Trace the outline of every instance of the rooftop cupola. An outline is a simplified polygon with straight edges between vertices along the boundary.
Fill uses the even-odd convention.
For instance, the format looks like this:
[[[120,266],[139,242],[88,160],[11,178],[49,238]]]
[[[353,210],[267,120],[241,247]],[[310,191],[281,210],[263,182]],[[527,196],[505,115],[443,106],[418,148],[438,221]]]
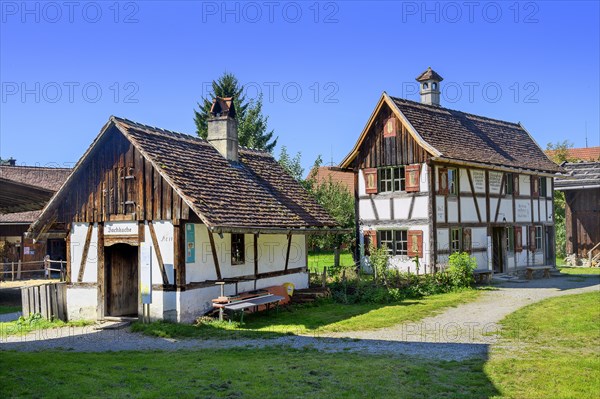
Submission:
[[[238,136],[236,114],[233,99],[232,97],[224,98],[216,97],[213,102],[210,112],[211,116],[208,120],[208,130],[207,141],[220,152],[223,157],[230,161],[238,161]]]
[[[440,106],[440,82],[444,79],[430,67],[428,67],[426,71],[419,75],[416,79],[420,84],[421,103],[425,104],[430,105]]]

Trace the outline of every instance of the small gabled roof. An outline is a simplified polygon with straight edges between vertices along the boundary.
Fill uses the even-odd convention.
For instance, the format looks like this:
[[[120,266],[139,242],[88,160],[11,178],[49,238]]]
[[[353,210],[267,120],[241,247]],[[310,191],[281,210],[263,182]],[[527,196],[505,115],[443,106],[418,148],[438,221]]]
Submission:
[[[435,158],[480,164],[482,167],[489,166],[505,167],[553,173],[563,170],[548,158],[524,127],[518,123],[507,122],[440,107],[389,96],[384,92],[377,109],[385,102],[406,126],[407,130],[420,145]],[[368,123],[354,148],[342,162],[340,167],[348,167],[358,153],[358,149],[368,131]],[[370,118],[375,118],[376,111]]]
[[[441,76],[430,67],[428,67],[427,70],[420,74],[416,79],[419,83],[420,82],[432,79],[440,82],[444,79]]]
[[[259,230],[282,229],[287,230],[332,227],[338,226],[336,222],[297,181],[292,178],[268,152],[239,148],[239,162],[228,161],[208,142],[198,137],[166,130],[112,116],[99,135],[75,168],[74,175],[82,169],[87,157],[91,156],[105,134],[122,134],[152,164],[155,169],[209,228],[225,230]],[[56,201],[63,190],[68,190],[69,179],[43,211],[40,220],[49,219]],[[39,231],[39,226],[33,224],[30,231]]]
[[[559,191],[578,189],[600,188],[600,162],[565,162],[560,165],[567,171],[564,175],[557,176],[555,180],[555,189]]]

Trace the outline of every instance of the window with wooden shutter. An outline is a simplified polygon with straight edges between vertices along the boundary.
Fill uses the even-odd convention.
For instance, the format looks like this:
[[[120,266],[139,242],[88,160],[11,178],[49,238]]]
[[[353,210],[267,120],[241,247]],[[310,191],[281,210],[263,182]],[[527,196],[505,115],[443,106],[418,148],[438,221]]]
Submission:
[[[472,247],[472,235],[471,228],[464,228],[463,231],[463,245],[462,249],[464,252],[471,253]]]
[[[376,194],[378,191],[377,185],[378,181],[377,176],[377,169],[373,168],[369,169],[364,169],[363,172],[365,183],[365,189],[367,194]]]
[[[523,249],[522,244],[522,227],[520,226],[515,226],[514,229],[514,247],[516,252],[522,252]]]
[[[539,197],[539,183],[540,179],[539,178],[535,176],[531,176],[530,180],[531,182],[531,193],[532,197],[537,198]]]
[[[423,257],[423,232],[420,230],[408,230],[408,249],[407,253],[409,257],[415,257],[413,256]]]
[[[517,174],[513,174],[513,195],[519,195],[519,175]]]
[[[536,252],[536,230],[535,226],[529,226],[529,243],[530,251],[534,252],[535,250]]]
[[[377,234],[376,230],[363,230],[364,240],[365,255],[370,255],[370,250],[371,245],[375,247],[377,247]]]
[[[446,168],[439,168],[438,171],[438,194],[447,195],[448,195],[449,192],[448,187],[448,169]]]
[[[410,165],[406,166],[405,171],[405,192],[420,192],[420,169],[421,165],[416,164],[414,165]]]
[[[393,116],[389,118],[385,121],[384,128],[384,133],[383,135],[385,138],[390,137],[395,137],[397,133],[398,125],[397,119]]]

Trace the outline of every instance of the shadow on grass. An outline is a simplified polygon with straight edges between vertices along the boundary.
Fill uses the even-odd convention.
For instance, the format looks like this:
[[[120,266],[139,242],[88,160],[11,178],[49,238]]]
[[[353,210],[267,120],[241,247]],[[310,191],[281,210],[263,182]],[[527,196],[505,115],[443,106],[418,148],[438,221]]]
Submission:
[[[3,352],[0,364],[5,371],[0,393],[3,397],[44,396],[48,393],[48,380],[52,381],[52,395],[58,397],[88,396],[103,397],[137,397],[141,392],[158,397],[194,396],[228,398],[279,398],[283,397],[302,398],[346,398],[351,397],[394,398],[438,397],[451,398],[490,398],[501,394],[483,370],[487,357],[457,361],[435,360],[409,356],[382,354],[367,355],[360,353],[328,353],[316,349],[271,347],[273,348],[241,348],[190,350],[171,352],[155,352],[70,353],[61,351],[33,353]],[[54,361],[47,362],[49,355]]]

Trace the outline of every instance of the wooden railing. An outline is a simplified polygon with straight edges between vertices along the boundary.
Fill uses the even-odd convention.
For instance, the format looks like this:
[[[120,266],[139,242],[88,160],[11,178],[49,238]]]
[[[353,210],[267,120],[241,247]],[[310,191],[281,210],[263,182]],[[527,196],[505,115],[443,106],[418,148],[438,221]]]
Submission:
[[[591,267],[593,264],[593,262],[600,259],[600,252],[595,256],[593,256],[593,251],[600,247],[600,242],[599,242],[590,250],[588,251],[589,261],[589,266]]]
[[[48,259],[41,261],[21,262],[20,260],[17,262],[0,263],[0,280],[6,279],[6,275],[10,275],[10,281],[21,280],[24,273],[39,273],[43,271],[45,278],[50,278],[51,272],[60,272],[60,281],[65,281],[66,265],[66,261],[58,261]],[[22,270],[23,265],[39,265],[41,268]],[[10,270],[6,270],[6,266],[10,266]],[[57,267],[52,267],[53,265],[57,265]]]
[[[39,314],[44,318],[50,320],[60,319],[67,322],[66,295],[66,283],[62,282],[60,283],[52,283],[26,287],[21,288],[22,306],[23,317],[27,317],[32,314]]]

